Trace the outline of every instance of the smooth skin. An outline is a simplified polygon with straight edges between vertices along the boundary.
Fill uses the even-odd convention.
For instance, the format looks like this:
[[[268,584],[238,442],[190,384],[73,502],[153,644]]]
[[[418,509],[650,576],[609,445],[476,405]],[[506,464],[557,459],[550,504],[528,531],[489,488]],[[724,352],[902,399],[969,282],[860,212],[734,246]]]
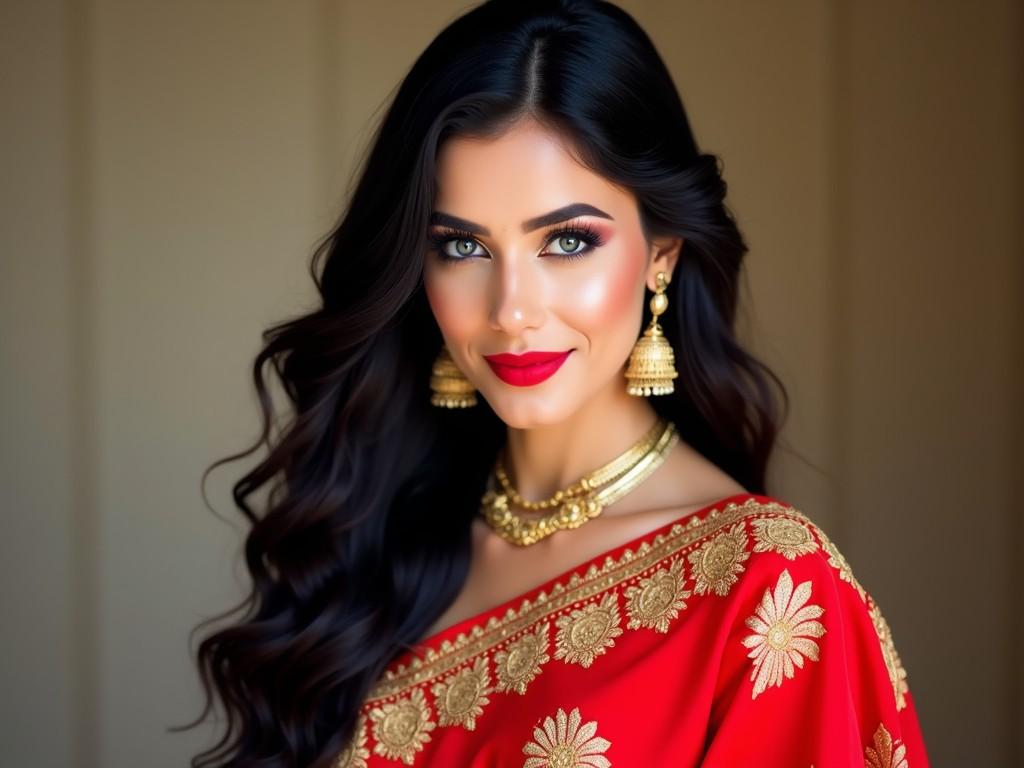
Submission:
[[[453,138],[444,144],[438,156],[436,218],[427,234],[434,239],[424,265],[424,285],[431,308],[453,360],[508,427],[509,477],[525,499],[544,499],[624,452],[652,426],[658,417],[647,398],[628,395],[624,373],[631,350],[641,332],[642,312],[660,270],[671,275],[684,243],[679,236],[645,241],[635,196],[574,160],[569,144],[531,119],[522,119],[496,139]],[[428,632],[428,636],[513,598],[591,558],[727,496],[746,490],[681,439],[660,467],[638,487],[579,528],[556,533],[528,548],[504,542],[480,517],[474,521],[470,574],[460,595]],[[502,352],[559,351],[574,350],[553,377],[531,387],[514,386],[499,379],[483,356]],[[592,212],[535,228],[537,218],[575,204],[586,204]],[[552,234],[565,225],[587,225],[604,243],[592,248],[580,234]],[[470,240],[448,226],[457,220],[457,226],[474,236]],[[458,260],[444,261],[442,252]]]

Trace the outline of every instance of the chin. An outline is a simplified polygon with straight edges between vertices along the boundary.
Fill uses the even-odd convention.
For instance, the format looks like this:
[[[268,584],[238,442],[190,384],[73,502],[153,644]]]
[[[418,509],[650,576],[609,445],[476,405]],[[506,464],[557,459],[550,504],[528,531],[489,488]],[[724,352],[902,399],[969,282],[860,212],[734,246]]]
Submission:
[[[508,427],[516,429],[531,429],[560,423],[568,418],[573,410],[560,398],[555,397],[550,394],[544,395],[537,393],[514,393],[503,393],[497,398],[486,398],[493,411]]]

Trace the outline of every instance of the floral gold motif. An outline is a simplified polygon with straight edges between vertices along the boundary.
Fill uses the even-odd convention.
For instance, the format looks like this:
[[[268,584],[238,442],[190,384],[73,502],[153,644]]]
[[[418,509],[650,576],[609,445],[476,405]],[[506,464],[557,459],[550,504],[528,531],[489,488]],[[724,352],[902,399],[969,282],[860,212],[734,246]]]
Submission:
[[[882,653],[893,688],[897,711],[902,710],[906,705],[906,694],[909,689],[906,681],[907,675],[896,649],[890,628],[887,622],[873,598],[869,598],[869,613],[881,646]]]
[[[587,668],[623,634],[619,613],[623,607],[627,630],[651,628],[663,633],[701,595],[728,595],[753,552],[775,551],[792,560],[820,547],[841,578],[864,595],[841,554],[813,522],[791,506],[749,498],[689,517],[628,547],[582,564],[539,592],[533,592],[452,637],[445,637],[387,670],[364,702],[369,718],[332,768],[365,768],[367,735],[371,737],[371,753],[412,764],[415,757],[425,761],[424,744],[442,738],[435,727],[470,728],[500,693],[524,693],[553,657]],[[822,608],[810,604],[811,581],[794,588],[788,570],[783,572],[746,622],[753,633],[742,641],[752,660],[753,697],[793,676],[806,658],[818,661]],[[610,765],[607,740],[595,739],[597,723],[582,725],[578,709],[575,717],[563,710],[535,723],[534,739],[522,748],[528,768],[597,768]],[[884,649],[887,625],[871,614]],[[890,768],[907,768],[900,752]]]
[[[371,753],[366,749],[367,736],[365,715],[359,715],[354,735],[335,761],[332,768],[367,768],[367,761]]]
[[[534,632],[529,632],[510,644],[507,649],[499,651],[494,656],[497,680],[495,691],[514,691],[519,694],[525,694],[528,685],[541,671],[541,666],[550,660],[548,653],[550,622],[545,620]]]
[[[568,663],[577,663],[588,669],[596,657],[605,653],[608,648],[615,645],[614,638],[622,634],[616,591],[611,591],[604,594],[599,603],[589,603],[582,608],[573,610],[568,616],[561,616],[556,621],[557,628],[555,659],[564,659]]]
[[[370,712],[370,718],[373,723],[373,733],[376,743],[373,750],[375,754],[391,759],[399,759],[412,766],[416,752],[422,750],[424,744],[430,741],[430,733],[437,725],[431,720],[431,712],[422,689],[416,687],[410,695],[392,703],[386,703],[373,708]]]
[[[436,698],[435,703],[438,713],[440,725],[460,725],[469,730],[474,730],[476,718],[482,714],[483,708],[489,701],[488,697],[490,678],[487,668],[487,657],[481,656],[476,659],[473,667],[464,669],[433,685],[432,692]]]
[[[522,749],[523,754],[530,756],[524,761],[523,768],[610,768],[611,762],[604,754],[612,744],[607,739],[596,736],[597,722],[591,721],[581,725],[582,718],[578,707],[567,713],[559,707],[554,718],[547,716],[542,727],[534,727],[534,739],[527,742]]]
[[[691,593],[684,590],[685,576],[684,560],[676,557],[668,568],[661,568],[649,577],[642,580],[639,584],[628,587],[625,591],[627,602],[627,612],[630,617],[627,627],[631,629],[642,627],[654,628],[657,632],[666,633],[670,622],[677,617],[680,611],[686,608],[685,598],[689,597]]]
[[[786,518],[768,518],[752,520],[755,541],[754,552],[776,552],[793,561],[798,556],[812,553],[817,550],[817,545],[809,529],[798,521]]]
[[[906,747],[899,738],[895,740],[881,722],[873,735],[873,744],[865,748],[865,768],[910,768],[906,756]]]
[[[736,583],[738,574],[744,570],[742,563],[749,558],[748,541],[742,522],[737,522],[726,532],[721,533],[689,555],[689,560],[693,568],[696,581],[694,592],[700,596],[710,591],[720,596],[726,596],[732,584]]]
[[[626,548],[616,557],[607,557],[602,565],[590,564],[586,571],[575,570],[547,590],[523,599],[518,608],[510,608],[501,616],[492,616],[461,633],[453,640],[445,639],[435,647],[426,646],[423,656],[413,655],[409,661],[388,669],[372,689],[366,701],[367,706],[403,693],[458,668],[477,655],[492,653],[510,637],[532,628],[574,604],[593,597],[610,588],[623,583],[678,553],[683,555],[690,546],[704,541],[739,521],[767,516],[787,515],[808,522],[803,514],[795,508],[773,501],[765,502],[752,497],[740,502],[730,502],[719,508],[710,509],[704,516],[692,516],[632,548]]]
[[[756,698],[770,686],[781,686],[784,678],[792,679],[795,673],[794,665],[802,669],[805,657],[817,662],[820,648],[814,639],[825,635],[825,627],[817,620],[825,611],[819,606],[807,603],[811,595],[811,581],[804,581],[793,590],[793,582],[788,570],[783,570],[774,590],[767,589],[753,615],[746,620],[746,624],[754,633],[743,639],[742,644],[751,650],[748,657],[753,659],[753,668],[750,679],[754,681],[752,698]]]

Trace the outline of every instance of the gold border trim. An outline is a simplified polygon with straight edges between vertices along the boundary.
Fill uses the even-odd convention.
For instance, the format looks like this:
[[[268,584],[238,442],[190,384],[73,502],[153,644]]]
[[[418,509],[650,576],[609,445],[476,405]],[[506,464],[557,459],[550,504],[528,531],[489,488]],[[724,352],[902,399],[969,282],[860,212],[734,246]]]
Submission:
[[[752,496],[742,503],[730,502],[721,508],[713,508],[702,518],[695,513],[685,522],[673,523],[668,531],[655,534],[653,541],[643,540],[634,549],[626,548],[617,559],[608,554],[601,566],[591,563],[582,577],[577,567],[569,577],[557,582],[547,591],[540,591],[533,600],[524,597],[517,610],[510,606],[502,617],[493,616],[484,623],[473,625],[468,632],[460,632],[453,641],[445,638],[439,648],[427,647],[424,657],[414,656],[409,665],[401,664],[396,669],[388,669],[371,691],[363,706],[395,696],[428,680],[443,675],[475,656],[491,650],[516,633],[575,603],[582,601],[636,576],[664,559],[739,520],[759,514],[783,514],[807,520],[805,515],[791,506],[774,501],[764,502]]]

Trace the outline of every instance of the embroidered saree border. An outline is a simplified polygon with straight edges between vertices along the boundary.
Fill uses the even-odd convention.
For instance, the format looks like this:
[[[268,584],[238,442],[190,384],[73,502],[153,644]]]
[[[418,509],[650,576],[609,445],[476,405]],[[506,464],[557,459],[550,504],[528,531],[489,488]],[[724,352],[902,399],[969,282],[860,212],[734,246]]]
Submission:
[[[370,692],[365,705],[394,697],[431,679],[443,675],[481,653],[488,652],[520,631],[568,607],[636,577],[652,566],[736,522],[755,515],[781,514],[807,520],[805,515],[791,506],[772,501],[766,502],[752,497],[741,503],[731,502],[720,508],[713,508],[702,518],[695,514],[685,522],[674,523],[667,532],[658,533],[651,541],[644,540],[633,549],[627,547],[617,558],[607,554],[602,565],[592,562],[583,575],[577,570],[536,595],[534,599],[524,598],[517,609],[510,606],[503,616],[492,616],[484,623],[475,624],[466,632],[460,632],[454,640],[445,639],[438,648],[427,647],[423,659],[415,655],[410,663],[387,671]]]

